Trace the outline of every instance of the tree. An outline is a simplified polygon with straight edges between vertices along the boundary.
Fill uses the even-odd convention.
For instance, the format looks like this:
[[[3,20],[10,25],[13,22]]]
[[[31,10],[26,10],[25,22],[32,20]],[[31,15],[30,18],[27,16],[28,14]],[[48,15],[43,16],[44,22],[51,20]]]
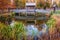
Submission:
[[[14,8],[15,7],[14,4],[11,4],[11,0],[1,0],[0,3],[1,1],[0,6],[0,8],[4,9],[9,8]]]
[[[25,8],[25,0],[15,0],[15,4],[17,8]]]
[[[43,0],[38,0],[37,3],[37,8],[43,8],[45,3]]]

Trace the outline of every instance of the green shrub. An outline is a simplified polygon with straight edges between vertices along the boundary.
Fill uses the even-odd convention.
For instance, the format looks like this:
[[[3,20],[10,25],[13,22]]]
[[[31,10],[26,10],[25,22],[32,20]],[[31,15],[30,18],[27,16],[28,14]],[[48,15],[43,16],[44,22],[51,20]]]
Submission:
[[[56,10],[55,14],[56,12],[56,14],[60,14],[60,10]]]
[[[52,27],[52,28],[55,27],[56,20],[52,18],[50,18],[46,23],[49,28]]]
[[[0,37],[1,35],[0,39],[3,40],[12,40],[10,39],[15,40],[21,40],[21,38],[27,39],[26,38],[26,32],[24,27],[22,23],[16,23],[12,29],[10,25],[7,25],[0,23],[0,35],[1,33]]]

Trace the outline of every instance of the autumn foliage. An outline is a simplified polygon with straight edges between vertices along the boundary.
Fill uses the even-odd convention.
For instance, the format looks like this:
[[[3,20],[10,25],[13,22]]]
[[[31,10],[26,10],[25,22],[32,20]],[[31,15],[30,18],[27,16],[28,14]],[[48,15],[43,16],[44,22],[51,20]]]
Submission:
[[[11,0],[0,0],[0,9],[3,8],[3,9],[7,8],[11,8],[16,7],[14,5],[16,4],[12,3],[11,4]]]

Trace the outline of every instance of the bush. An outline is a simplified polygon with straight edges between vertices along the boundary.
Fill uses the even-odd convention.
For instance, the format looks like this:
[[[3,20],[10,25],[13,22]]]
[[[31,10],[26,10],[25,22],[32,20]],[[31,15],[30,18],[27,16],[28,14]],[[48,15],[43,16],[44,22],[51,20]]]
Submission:
[[[37,8],[42,8],[47,9],[45,8],[50,8],[50,4],[48,0],[47,2],[43,1],[45,2],[41,1],[38,3],[37,4]]]
[[[60,14],[60,10],[56,10],[55,14],[56,12],[56,14]]]
[[[47,2],[45,3],[47,8],[50,8],[50,4],[51,3]]]
[[[56,26],[55,25],[56,20],[52,18],[51,18],[46,22],[48,23],[46,23],[49,28],[52,27]]]
[[[52,34],[56,31],[54,31],[56,27],[55,28],[56,24],[56,20],[54,18],[50,17],[50,18],[46,23],[48,27],[50,35],[51,34]]]
[[[0,23],[0,39],[3,40],[21,40],[21,36],[22,38],[26,39],[25,36],[26,38],[25,34],[26,36],[26,32],[22,23],[16,23],[12,29],[10,25],[7,25]],[[22,37],[22,36],[23,36],[24,37]]]

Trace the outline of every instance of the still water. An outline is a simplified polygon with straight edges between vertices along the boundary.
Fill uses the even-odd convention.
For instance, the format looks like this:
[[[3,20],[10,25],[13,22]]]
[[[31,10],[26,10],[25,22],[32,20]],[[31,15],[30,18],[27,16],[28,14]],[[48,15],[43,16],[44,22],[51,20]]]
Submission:
[[[29,35],[30,36],[34,36],[38,35],[42,36],[43,34],[47,34],[48,32],[48,28],[46,24],[44,23],[40,25],[42,28],[41,30],[37,30],[39,29],[33,24],[27,24],[27,26],[25,26],[25,29],[27,30],[27,34],[26,32],[27,36]],[[13,27],[15,22],[13,20],[10,25],[11,25],[12,29]]]
[[[48,30],[48,28],[46,24],[42,24],[41,26],[42,28],[43,29],[39,30],[38,29],[35,25],[29,24],[29,26],[28,24],[26,28],[27,30],[27,35],[33,36],[31,35],[35,36],[38,35],[42,36],[43,34],[47,34]]]

